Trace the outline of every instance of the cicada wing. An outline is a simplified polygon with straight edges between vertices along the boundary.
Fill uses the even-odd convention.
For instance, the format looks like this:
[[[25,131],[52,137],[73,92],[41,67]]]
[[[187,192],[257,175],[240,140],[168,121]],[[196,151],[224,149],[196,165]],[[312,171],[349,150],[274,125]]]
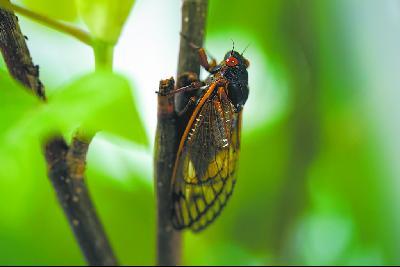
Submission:
[[[205,101],[192,124],[188,126],[188,134],[184,137],[182,149],[176,160],[176,169],[172,187],[173,207],[172,222],[176,229],[190,228],[195,231],[203,229],[213,221],[220,213],[232,193],[236,180],[236,170],[240,144],[240,133],[241,113],[235,113],[232,105],[225,94],[216,94]]]

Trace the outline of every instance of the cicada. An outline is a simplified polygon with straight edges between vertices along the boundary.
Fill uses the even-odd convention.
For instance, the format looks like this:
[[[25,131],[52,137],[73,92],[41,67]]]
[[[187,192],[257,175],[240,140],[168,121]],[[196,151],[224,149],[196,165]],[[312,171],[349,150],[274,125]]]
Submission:
[[[226,53],[223,61],[218,64],[214,60],[209,63],[204,49],[199,48],[200,63],[211,75],[203,82],[194,82],[188,86],[174,91],[193,90],[196,94],[190,100],[188,104],[194,106],[190,109],[189,118],[181,136],[175,163],[173,169],[171,189],[172,193],[172,224],[177,229],[189,228],[194,231],[200,231],[214,221],[221,212],[232,194],[236,182],[240,143],[242,116],[243,107],[249,95],[248,74],[249,61],[240,53],[233,49]]]

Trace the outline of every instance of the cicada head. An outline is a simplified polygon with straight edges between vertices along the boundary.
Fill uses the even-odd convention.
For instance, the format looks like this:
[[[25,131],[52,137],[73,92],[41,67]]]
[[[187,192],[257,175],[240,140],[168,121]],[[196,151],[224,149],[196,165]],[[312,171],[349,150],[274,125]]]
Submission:
[[[247,69],[249,66],[249,61],[243,57],[244,56],[236,51],[232,50],[225,54],[223,63],[224,67],[222,71],[222,76],[228,81],[227,92],[228,96],[230,100],[234,106],[237,112],[241,111],[244,105],[247,100],[249,92],[248,81],[248,74]]]

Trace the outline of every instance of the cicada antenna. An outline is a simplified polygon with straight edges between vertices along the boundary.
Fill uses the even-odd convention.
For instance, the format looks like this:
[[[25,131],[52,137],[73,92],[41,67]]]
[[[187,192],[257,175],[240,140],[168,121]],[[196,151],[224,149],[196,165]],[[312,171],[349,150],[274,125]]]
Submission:
[[[250,42],[245,48],[241,54],[243,56],[244,53],[248,48],[251,44]]]
[[[231,39],[232,43],[232,49],[231,54],[232,56],[235,46],[235,44],[233,39]]]

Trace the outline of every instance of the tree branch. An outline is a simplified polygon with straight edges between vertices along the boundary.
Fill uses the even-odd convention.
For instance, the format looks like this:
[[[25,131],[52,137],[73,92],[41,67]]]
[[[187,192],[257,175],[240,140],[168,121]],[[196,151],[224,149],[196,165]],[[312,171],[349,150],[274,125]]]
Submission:
[[[38,78],[39,74],[39,67],[33,64],[29,51],[26,44],[25,36],[22,34],[19,26],[17,17],[10,13],[0,8],[0,49],[11,76],[33,91],[37,96],[44,100],[45,98],[45,92],[42,84]]]
[[[191,46],[191,43],[199,47],[203,46],[205,31],[208,4],[208,0],[183,0],[182,11],[182,17],[181,21],[182,25],[180,42],[180,46],[178,63],[177,84],[178,88],[188,85],[189,81],[185,78],[186,73],[196,74],[198,77],[200,74],[200,63],[198,53],[198,51]],[[175,96],[176,110],[182,110],[186,105],[191,94],[180,93]]]
[[[158,96],[158,121],[155,144],[155,177],[157,201],[157,264],[167,266],[177,265],[181,264],[181,233],[173,229],[171,222],[172,201],[171,200],[171,181],[173,168],[178,148],[180,136],[183,132],[186,125],[187,117],[178,118],[176,111],[181,111],[186,105],[191,94],[185,93],[180,93],[175,96]],[[182,11],[182,27],[181,32],[180,47],[178,63],[177,86],[179,88],[187,85],[195,79],[198,79],[200,72],[200,64],[197,50],[192,48],[191,43],[201,47],[204,39],[208,0],[183,0]],[[160,92],[166,93],[174,89],[174,80],[172,78],[160,82]]]
[[[89,141],[75,137],[70,147],[65,142],[62,138],[55,138],[51,140],[46,144],[45,149],[46,158],[48,165],[48,173],[58,197],[82,251],[89,265],[118,265],[99,219],[96,213],[87,188],[84,177],[85,164]]]
[[[58,199],[63,208],[82,251],[89,265],[117,265],[116,259],[112,251],[104,231],[97,216],[87,188],[84,179],[84,175],[86,156],[90,140],[84,140],[81,136],[76,136],[70,147],[62,137],[56,137],[47,142],[45,146],[45,154],[48,167],[48,175],[57,193]],[[45,100],[45,94],[43,86],[40,81],[38,67],[33,64],[25,39],[18,24],[18,18],[11,12],[0,8],[0,48],[10,73],[13,77],[35,93],[41,99]]]
[[[177,117],[174,108],[174,95],[164,96],[159,95],[158,100],[158,120],[155,143],[155,184],[157,199],[157,264],[167,266],[179,265],[181,256],[181,234],[173,229],[171,222],[171,212],[172,208],[171,193],[171,178],[178,144]],[[174,80],[172,79],[161,81],[159,89],[161,93],[168,93],[174,89]]]

